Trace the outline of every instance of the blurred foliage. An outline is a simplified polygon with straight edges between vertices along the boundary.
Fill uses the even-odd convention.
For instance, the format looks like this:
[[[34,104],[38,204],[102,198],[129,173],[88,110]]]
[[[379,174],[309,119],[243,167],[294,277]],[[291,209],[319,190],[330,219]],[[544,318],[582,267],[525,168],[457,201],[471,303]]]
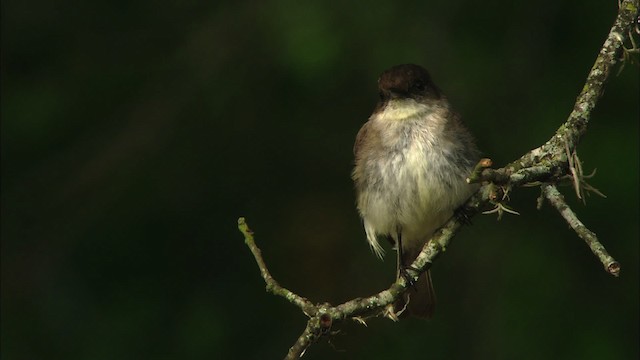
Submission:
[[[195,1],[2,1],[2,157],[2,359],[14,359],[281,358],[304,327],[305,316],[284,301],[267,294],[253,260],[236,229],[236,218],[246,216],[273,274],[284,285],[313,300],[338,302],[385,288],[393,280],[393,255],[381,263],[370,253],[355,207],[350,175],[354,135],[374,107],[378,73],[394,64],[412,62],[426,66],[475,134],[484,153],[500,166],[545,141],[566,118],[615,16],[616,1],[471,2],[467,1],[356,1],[330,2],[282,0],[201,2]],[[629,359],[638,358],[638,132],[638,67],[627,66],[619,77],[612,77],[579,150],[586,171],[599,169],[592,183],[609,197],[591,197],[583,207],[566,187],[564,192],[585,224],[595,232],[623,267],[621,279],[613,279],[552,208],[535,211],[536,189],[514,191],[511,205],[522,214],[497,221],[491,216],[479,217],[459,235],[433,269],[440,305],[434,321],[371,321],[368,329],[348,323],[331,343],[314,345],[306,355],[309,359],[396,358],[421,356],[433,359]]]

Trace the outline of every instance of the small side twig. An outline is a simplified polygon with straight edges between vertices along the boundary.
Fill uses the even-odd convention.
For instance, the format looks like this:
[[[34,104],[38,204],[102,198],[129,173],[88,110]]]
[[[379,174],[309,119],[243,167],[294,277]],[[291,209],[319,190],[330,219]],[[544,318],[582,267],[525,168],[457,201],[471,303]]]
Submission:
[[[238,220],[238,228],[244,236],[245,242],[251,251],[259,267],[262,276],[266,284],[266,290],[276,295],[281,296],[302,309],[307,316],[314,316],[317,312],[317,307],[308,300],[281,286],[271,275],[264,261],[260,250],[255,243],[253,233],[247,225],[244,217],[240,217]]]
[[[544,196],[558,211],[580,238],[584,240],[590,248],[592,252],[596,255],[604,266],[606,271],[612,275],[618,277],[621,269],[620,264],[612,257],[608,253],[603,245],[599,241],[595,233],[591,231],[580,221],[572,210],[565,201],[564,197],[557,189],[555,185],[547,184],[542,184],[542,191]]]
[[[482,158],[476,165],[473,170],[471,174],[467,177],[466,182],[470,184],[473,183],[477,183],[481,181],[482,179],[482,174],[484,170],[490,168],[493,164],[492,160],[488,158]]]

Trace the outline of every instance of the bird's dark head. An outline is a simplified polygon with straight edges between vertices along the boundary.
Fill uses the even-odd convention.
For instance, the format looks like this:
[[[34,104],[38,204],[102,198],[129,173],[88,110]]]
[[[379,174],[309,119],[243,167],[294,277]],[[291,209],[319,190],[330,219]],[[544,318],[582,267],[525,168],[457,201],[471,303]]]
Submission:
[[[437,100],[441,98],[441,94],[439,90],[432,81],[429,74],[426,69],[418,65],[410,64],[401,64],[393,67],[384,71],[381,75],[378,81],[378,86],[380,94],[380,101],[385,102],[392,99],[403,98],[410,98],[419,102],[423,102],[431,100]]]

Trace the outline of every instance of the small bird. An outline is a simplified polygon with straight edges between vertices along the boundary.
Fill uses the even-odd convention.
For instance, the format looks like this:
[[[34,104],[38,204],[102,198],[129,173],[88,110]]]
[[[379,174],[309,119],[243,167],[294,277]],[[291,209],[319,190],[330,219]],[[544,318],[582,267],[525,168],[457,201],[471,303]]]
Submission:
[[[354,145],[355,165],[352,174],[357,195],[357,207],[362,218],[368,241],[374,253],[381,258],[385,255],[378,238],[387,238],[398,253],[398,267],[397,276],[402,276],[404,270],[412,264],[426,242],[477,189],[478,185],[470,185],[465,181],[480,157],[472,136],[452,109],[447,99],[433,82],[427,70],[415,64],[404,64],[395,66],[383,72],[378,81],[379,101],[372,114],[359,131]],[[399,303],[394,305],[394,313],[401,314],[406,308],[413,317],[432,318],[435,309],[436,299],[429,271],[426,271]]]

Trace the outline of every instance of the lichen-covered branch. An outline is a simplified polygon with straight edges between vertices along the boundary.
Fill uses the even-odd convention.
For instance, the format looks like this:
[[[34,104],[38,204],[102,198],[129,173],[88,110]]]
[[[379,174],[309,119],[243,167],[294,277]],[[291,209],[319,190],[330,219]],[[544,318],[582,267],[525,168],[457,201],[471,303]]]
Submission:
[[[597,256],[604,266],[605,270],[616,277],[619,275],[621,269],[620,265],[613,257],[609,255],[604,246],[599,242],[595,233],[591,231],[580,221],[572,210],[565,201],[564,197],[557,189],[554,185],[546,184],[542,184],[542,191],[545,197],[558,211],[576,233],[581,238],[585,241],[595,255]]]
[[[571,163],[575,148],[586,131],[591,114],[604,90],[604,86],[615,65],[620,61],[620,54],[629,38],[629,31],[638,17],[638,0],[623,0],[620,4],[618,14],[568,118],[545,144],[528,152],[516,160],[499,169],[491,169],[491,161],[483,158],[466,180],[470,183],[483,183],[480,189],[465,205],[467,216],[477,214],[488,204],[492,204],[498,209],[508,209],[503,203],[512,188],[520,186],[541,185],[544,197],[557,209],[579,236],[583,238],[611,275],[618,276],[621,267],[606,251],[595,235],[581,223],[553,184],[568,177],[582,176]],[[239,218],[238,225],[247,245],[253,253],[269,292],[285,298],[300,308],[310,318],[304,331],[289,350],[286,359],[298,359],[310,345],[325,335],[332,333],[332,326],[341,321],[352,319],[362,323],[366,317],[381,315],[396,319],[395,314],[385,310],[402,295],[409,285],[406,278],[401,276],[387,289],[368,297],[353,299],[336,306],[327,303],[315,304],[279,285],[269,272],[244,218]],[[454,216],[427,242],[413,264],[407,268],[408,275],[415,281],[449,244],[453,237],[467,220]],[[582,179],[573,179],[579,195]]]
[[[318,331],[314,329],[312,322],[310,318],[305,329],[294,344],[289,350],[284,360],[294,360],[300,358],[304,353],[309,346],[315,341],[317,337],[314,333]]]
[[[557,173],[566,172],[568,162],[567,149],[572,153],[586,131],[591,114],[604,90],[605,83],[615,67],[621,60],[619,55],[624,49],[624,43],[630,38],[629,33],[631,28],[635,26],[638,18],[639,0],[625,0],[620,3],[618,14],[596,59],[589,73],[582,89],[567,120],[556,131],[555,135],[548,140],[545,144],[526,153],[517,160],[510,163],[498,170],[485,169],[475,182],[498,180],[498,183],[506,180],[505,176],[509,176],[525,168],[538,167],[545,167]]]
[[[351,319],[363,322],[365,317],[384,315],[394,319],[396,314],[385,312],[386,307],[394,303],[410,285],[404,277],[399,277],[389,288],[369,297],[353,299],[336,306],[327,303],[315,305],[304,298],[279,285],[270,274],[262,257],[261,252],[254,240],[253,233],[249,228],[244,218],[239,218],[238,223],[239,230],[243,233],[247,245],[251,250],[267,285],[267,290],[272,293],[283,297],[302,309],[310,318],[304,331],[289,350],[285,359],[298,359],[312,343],[324,335],[331,333],[331,327],[338,322]],[[425,245],[422,251],[407,271],[415,283],[421,274],[429,268],[435,259],[449,244],[454,235],[463,225],[465,221],[453,216]],[[491,191],[491,186],[484,186],[465,204],[467,215],[471,216],[478,212],[482,205],[490,201]]]

